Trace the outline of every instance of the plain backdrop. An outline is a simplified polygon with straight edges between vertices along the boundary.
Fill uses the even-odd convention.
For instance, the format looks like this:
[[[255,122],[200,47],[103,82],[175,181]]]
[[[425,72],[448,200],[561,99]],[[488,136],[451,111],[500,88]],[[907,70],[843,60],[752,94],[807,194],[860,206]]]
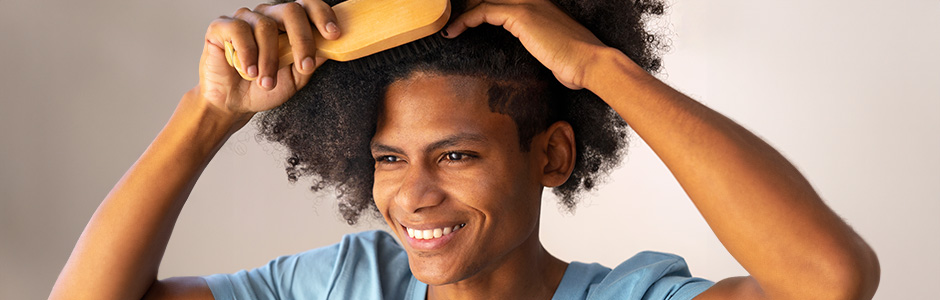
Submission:
[[[940,0],[873,1],[672,1],[668,16],[653,23],[670,34],[671,48],[661,79],[756,132],[789,158],[814,185],[827,203],[873,246],[881,260],[882,281],[875,299],[928,299],[940,280],[940,157]],[[195,85],[205,29],[213,18],[256,3],[245,0],[78,1],[64,0],[27,1],[0,0],[0,223],[0,299],[38,299],[46,297],[83,228],[100,201],[162,128],[183,93]],[[257,267],[278,256],[335,243],[346,233],[386,226],[377,220],[349,228],[337,215],[332,195],[314,195],[305,184],[287,184],[282,153],[275,145],[257,142],[251,125],[231,138],[202,175],[178,222],[161,267],[159,276],[200,275]],[[723,248],[663,164],[639,138],[634,138],[627,160],[597,192],[588,195],[575,214],[561,213],[552,196],[545,196],[541,237],[547,249],[564,260],[598,262],[611,266],[645,249],[684,255],[694,275],[714,280],[747,274]]]

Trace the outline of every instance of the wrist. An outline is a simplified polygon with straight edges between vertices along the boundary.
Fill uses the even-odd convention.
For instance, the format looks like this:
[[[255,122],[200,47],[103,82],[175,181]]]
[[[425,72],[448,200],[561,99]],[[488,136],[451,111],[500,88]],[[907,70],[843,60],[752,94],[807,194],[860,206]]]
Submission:
[[[219,107],[202,97],[200,87],[196,86],[184,94],[179,106],[174,114],[181,113],[186,115],[193,120],[197,119],[215,134],[219,132],[223,132],[227,135],[233,134],[247,124],[251,119],[255,113],[238,113]]]
[[[187,110],[200,118],[212,123],[217,126],[228,128],[229,133],[233,133],[237,131],[246,124],[253,116],[255,112],[237,113],[216,105],[205,99],[202,94],[201,87],[198,85],[185,93],[181,102],[181,107],[185,105]]]
[[[584,84],[584,88],[590,90],[602,98],[604,93],[610,90],[618,90],[622,91],[624,87],[622,80],[625,76],[638,79],[642,76],[651,76],[644,70],[634,62],[625,54],[616,48],[610,47],[605,47],[598,50],[594,51],[594,57],[591,62],[585,70]]]
[[[199,86],[197,86],[184,94],[172,116],[163,130],[163,134],[177,142],[182,143],[194,148],[201,154],[210,156],[222,146],[229,137],[249,122],[254,113],[233,113],[217,107],[213,105],[200,96]]]

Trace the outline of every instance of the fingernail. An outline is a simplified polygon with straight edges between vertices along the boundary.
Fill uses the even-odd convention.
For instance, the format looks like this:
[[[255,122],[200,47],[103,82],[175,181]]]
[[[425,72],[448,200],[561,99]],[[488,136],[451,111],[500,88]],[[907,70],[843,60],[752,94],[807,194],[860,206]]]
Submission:
[[[267,89],[272,89],[274,86],[274,82],[273,78],[269,76],[265,76],[260,82],[261,86]]]
[[[307,57],[302,61],[301,66],[302,70],[306,72],[313,70],[315,64],[314,60],[310,57]]]
[[[250,77],[254,78],[258,76],[258,71],[257,66],[253,65],[247,68],[247,72]]]
[[[337,25],[333,22],[328,22],[325,27],[328,33],[335,33],[339,32],[339,29]]]
[[[442,34],[444,37],[448,37],[449,35],[446,29],[444,29],[442,30]]]

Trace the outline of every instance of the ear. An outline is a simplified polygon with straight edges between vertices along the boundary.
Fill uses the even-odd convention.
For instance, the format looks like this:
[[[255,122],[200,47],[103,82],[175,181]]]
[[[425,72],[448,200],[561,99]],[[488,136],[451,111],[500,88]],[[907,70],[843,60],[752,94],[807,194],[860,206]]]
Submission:
[[[575,138],[572,126],[567,122],[563,121],[559,121],[551,125],[543,134],[547,136],[540,148],[544,156],[544,166],[542,170],[542,176],[541,185],[548,187],[556,187],[561,185],[567,181],[573,170],[576,158],[576,149]]]

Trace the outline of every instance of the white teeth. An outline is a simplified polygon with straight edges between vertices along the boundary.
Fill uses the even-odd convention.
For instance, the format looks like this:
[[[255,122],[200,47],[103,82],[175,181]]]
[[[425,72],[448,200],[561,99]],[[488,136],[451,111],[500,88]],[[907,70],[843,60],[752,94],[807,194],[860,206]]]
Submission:
[[[430,239],[439,238],[455,232],[459,229],[465,226],[465,224],[460,224],[453,227],[447,227],[439,228],[424,230],[419,230],[405,227],[409,237],[416,239]]]

